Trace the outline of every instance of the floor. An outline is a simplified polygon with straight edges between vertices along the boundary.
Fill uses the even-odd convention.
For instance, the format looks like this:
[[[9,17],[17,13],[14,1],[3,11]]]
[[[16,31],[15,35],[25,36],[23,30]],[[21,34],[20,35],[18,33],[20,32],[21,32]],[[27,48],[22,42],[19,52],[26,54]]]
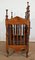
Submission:
[[[25,53],[21,54],[20,52],[18,53],[13,53],[12,55],[12,49],[9,49],[10,52],[8,58],[7,55],[6,50],[5,46],[6,48],[6,44],[3,40],[2,43],[0,40],[0,60],[35,60],[35,42],[32,43],[31,41],[29,44],[29,55],[28,53],[29,57],[27,58],[26,59],[26,54]]]

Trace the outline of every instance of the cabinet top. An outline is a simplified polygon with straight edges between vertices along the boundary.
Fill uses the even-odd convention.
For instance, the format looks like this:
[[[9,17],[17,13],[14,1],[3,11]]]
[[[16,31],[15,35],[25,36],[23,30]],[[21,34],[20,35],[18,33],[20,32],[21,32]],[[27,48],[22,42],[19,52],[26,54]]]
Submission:
[[[5,23],[7,24],[5,25],[12,24],[10,25],[15,24],[15,25],[20,24],[20,25],[24,24],[29,26],[30,22],[30,20],[23,18],[22,18],[18,16],[15,17],[10,19],[6,19]]]

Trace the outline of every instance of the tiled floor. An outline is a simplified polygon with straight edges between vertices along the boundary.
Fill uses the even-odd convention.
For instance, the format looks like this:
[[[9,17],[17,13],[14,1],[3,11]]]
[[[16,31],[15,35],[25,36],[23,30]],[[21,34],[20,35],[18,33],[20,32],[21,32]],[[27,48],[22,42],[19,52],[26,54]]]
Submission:
[[[4,42],[0,42],[0,60],[35,60],[35,43],[30,42],[29,45],[29,57],[27,59],[24,52],[24,54],[18,53],[16,53],[12,54],[12,50],[10,49],[9,48],[10,54],[9,52],[9,57],[7,57],[6,49],[5,46],[6,48],[6,43]]]

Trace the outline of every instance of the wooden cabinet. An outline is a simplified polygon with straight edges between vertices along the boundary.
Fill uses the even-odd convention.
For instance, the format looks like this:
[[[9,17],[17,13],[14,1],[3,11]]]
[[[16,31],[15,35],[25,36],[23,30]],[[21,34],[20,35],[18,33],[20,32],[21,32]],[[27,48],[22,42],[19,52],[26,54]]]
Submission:
[[[29,46],[29,41],[30,29],[30,21],[29,16],[26,18],[22,18],[18,16],[15,17],[11,16],[11,19],[8,19],[8,10],[6,10],[6,21],[5,19],[6,27],[6,48],[7,54],[9,54],[9,50],[8,52],[9,48],[10,48],[14,49],[16,52],[20,51],[24,49],[25,49],[26,53],[26,56],[28,56]],[[28,13],[29,13],[29,12],[28,11]],[[12,14],[11,13],[11,15],[12,15]]]

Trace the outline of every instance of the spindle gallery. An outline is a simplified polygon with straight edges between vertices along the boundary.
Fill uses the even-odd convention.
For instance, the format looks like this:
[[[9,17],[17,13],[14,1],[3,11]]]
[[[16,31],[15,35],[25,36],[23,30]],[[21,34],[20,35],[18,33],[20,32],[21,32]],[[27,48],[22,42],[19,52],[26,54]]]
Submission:
[[[6,17],[5,21],[6,29],[6,50],[8,56],[9,54],[9,48],[11,48],[16,52],[22,51],[23,50],[24,52],[24,49],[26,53],[26,57],[28,57],[29,47],[29,42],[30,30],[30,13],[29,6],[30,8],[29,3],[30,2],[27,2],[27,6],[25,14],[25,18],[19,17],[20,16],[13,17],[13,12],[11,12],[11,18],[9,20],[8,15],[8,9],[6,9]]]

